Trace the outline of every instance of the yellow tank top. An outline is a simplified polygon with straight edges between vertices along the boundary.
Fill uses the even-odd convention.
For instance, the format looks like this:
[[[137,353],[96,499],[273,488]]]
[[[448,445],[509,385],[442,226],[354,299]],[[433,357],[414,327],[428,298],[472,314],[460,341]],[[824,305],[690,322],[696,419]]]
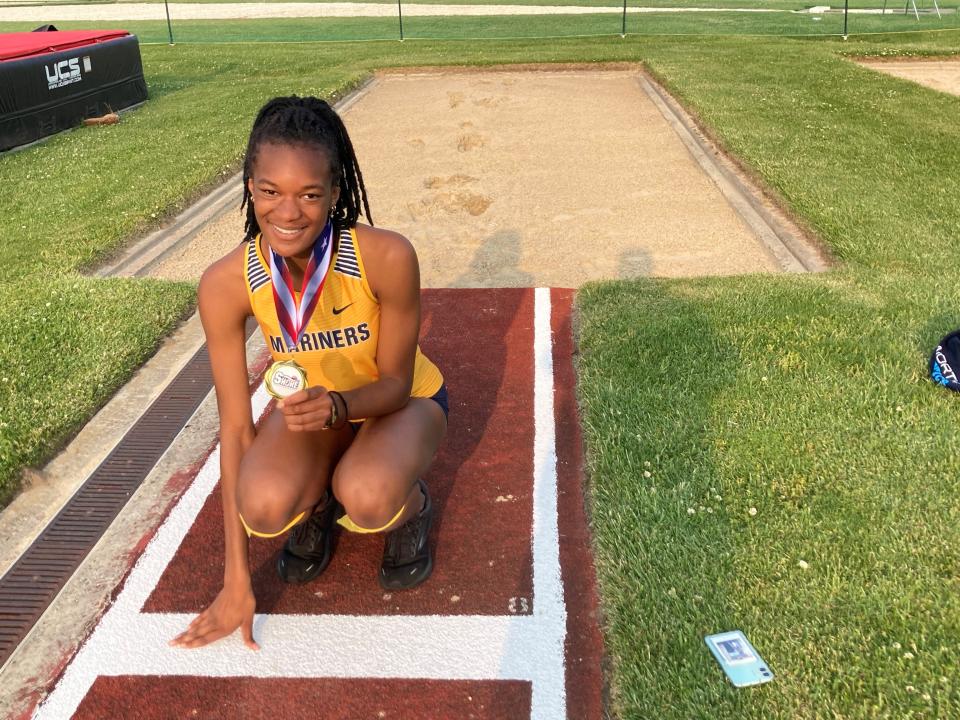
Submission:
[[[322,386],[331,390],[347,391],[373,382],[379,378],[376,359],[380,322],[380,307],[369,286],[354,229],[345,229],[341,233],[320,298],[297,348],[292,352],[287,352],[276,313],[269,264],[264,255],[259,236],[249,242],[245,255],[244,274],[251,306],[274,360],[293,359],[307,371],[309,386]],[[443,379],[439,370],[420,350],[417,345],[411,397],[430,397],[440,389]]]

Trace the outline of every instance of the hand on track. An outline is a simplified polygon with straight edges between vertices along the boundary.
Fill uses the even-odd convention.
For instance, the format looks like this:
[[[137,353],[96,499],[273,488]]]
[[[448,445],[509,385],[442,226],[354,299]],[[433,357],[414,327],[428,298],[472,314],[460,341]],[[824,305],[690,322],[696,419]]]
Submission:
[[[259,645],[253,640],[252,625],[256,603],[252,589],[248,588],[244,591],[222,589],[211,605],[193,620],[186,630],[168,643],[172,646],[187,648],[201,647],[232,634],[239,626],[245,644],[252,650],[259,650]]]

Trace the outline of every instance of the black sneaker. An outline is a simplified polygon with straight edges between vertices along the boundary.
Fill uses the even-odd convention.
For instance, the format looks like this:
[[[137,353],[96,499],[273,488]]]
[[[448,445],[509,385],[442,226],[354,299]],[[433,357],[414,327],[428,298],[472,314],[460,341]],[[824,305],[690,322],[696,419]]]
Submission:
[[[284,582],[298,584],[308,582],[319,576],[330,562],[334,521],[338,504],[328,490],[326,495],[314,508],[310,516],[291,530],[284,547],[277,556],[276,565],[278,575]]]
[[[419,486],[424,497],[424,506],[418,515],[386,535],[383,559],[379,575],[379,580],[382,587],[388,590],[410,589],[424,582],[432,573],[432,556],[428,542],[428,538],[432,521],[432,504],[425,483],[419,479]]]

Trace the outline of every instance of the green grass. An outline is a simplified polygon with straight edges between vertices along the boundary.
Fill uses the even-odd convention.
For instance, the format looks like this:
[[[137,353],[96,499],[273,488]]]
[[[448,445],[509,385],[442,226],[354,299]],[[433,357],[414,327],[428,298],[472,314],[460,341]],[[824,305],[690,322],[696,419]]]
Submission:
[[[960,716],[960,523],[960,460],[953,427],[960,399],[934,387],[926,377],[926,361],[939,336],[960,325],[960,262],[950,250],[960,232],[960,183],[955,174],[960,128],[941,119],[960,113],[960,99],[860,69],[834,55],[837,45],[722,42],[658,45],[643,52],[652,69],[827,242],[842,268],[819,276],[599,283],[580,292],[580,386],[589,455],[595,537],[614,674],[614,703],[621,718],[943,718]],[[778,676],[771,685],[751,690],[732,690],[703,646],[704,634],[743,628]],[[960,35],[940,39],[936,51],[960,48]],[[882,42],[857,49],[887,55],[892,45]]]
[[[123,280],[96,281],[70,274],[7,280],[0,287],[0,345],[0,454],[0,501],[5,501],[17,490],[16,473],[20,467],[37,464],[51,456],[129,377],[145,361],[162,336],[170,332],[193,302],[194,290],[191,285]]]
[[[362,40],[399,40],[399,21],[394,18],[299,18],[256,20],[214,20],[173,23],[174,40],[178,44],[196,43],[353,41]],[[518,37],[542,37],[619,34],[621,29],[621,15],[590,15],[580,16],[493,16],[457,18],[405,17],[403,23],[405,39],[427,38]],[[169,43],[168,27],[165,21],[131,21],[116,24],[137,35],[141,43]],[[103,23],[57,22],[60,29],[79,29],[103,26]],[[0,23],[0,32],[25,30],[29,24]]]
[[[926,358],[939,336],[960,325],[958,164],[960,100],[855,66],[842,53],[938,55],[960,53],[960,31],[820,41],[752,38],[644,37],[513,41],[322,44],[146,46],[142,49],[152,100],[116,127],[79,130],[0,159],[0,232],[7,242],[0,306],[7,320],[0,331],[0,483],[9,496],[21,466],[40,462],[99,405],[192,303],[190,285],[80,278],[77,273],[235,168],[254,110],[271,94],[344,92],[377,66],[640,60],[821,237],[837,258],[839,268],[820,275],[634,281],[590,285],[578,298],[580,394],[588,452],[591,509],[616,718],[947,718],[960,716],[960,510],[960,458],[954,438],[960,400],[925,380]],[[732,690],[702,643],[704,633],[743,628],[778,675],[772,684],[747,690]]]
[[[952,425],[945,419],[956,415],[956,399],[933,387],[923,375],[925,357],[945,328],[960,325],[960,312],[931,312],[931,289],[904,279],[864,292],[865,276],[848,270],[823,277],[622,283],[594,286],[580,293],[581,388],[590,457],[595,538],[614,674],[613,689],[618,718],[861,718],[956,717],[960,711],[958,565],[958,462]],[[706,633],[743,628],[778,677],[767,687],[738,691],[729,686],[702,643]],[[939,299],[956,309],[958,293],[952,289]]]
[[[302,18],[239,20],[174,21],[172,26],[175,43],[354,41],[400,39],[398,18]],[[428,17],[404,16],[403,27],[405,39],[472,39],[541,38],[619,35],[622,28],[621,14],[451,17]],[[754,13],[712,12],[708,13],[657,13],[627,14],[627,33],[633,35],[755,35],[818,36],[843,34],[843,14],[814,15],[784,12],[758,14]],[[941,19],[924,14],[918,22],[912,15],[867,16],[850,15],[847,34],[903,32],[934,29],[945,30],[960,28],[960,14],[951,11]],[[167,22],[159,20],[106,23],[120,26],[137,35],[142,43],[168,43]],[[89,22],[56,22],[60,30],[104,27],[103,21]],[[26,31],[37,23],[0,23],[0,32]],[[597,5],[618,6],[598,0]]]

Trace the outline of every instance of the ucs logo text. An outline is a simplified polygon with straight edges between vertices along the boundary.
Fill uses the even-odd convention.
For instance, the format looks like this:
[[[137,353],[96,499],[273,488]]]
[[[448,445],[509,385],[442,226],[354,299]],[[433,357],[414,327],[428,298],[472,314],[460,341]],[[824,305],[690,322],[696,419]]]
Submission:
[[[80,64],[80,58],[76,57],[54,63],[53,65],[44,65],[45,69],[48,86],[50,90],[65,86],[82,80]],[[85,62],[85,67],[89,64],[86,58],[84,58]],[[84,68],[89,70],[89,66]]]

